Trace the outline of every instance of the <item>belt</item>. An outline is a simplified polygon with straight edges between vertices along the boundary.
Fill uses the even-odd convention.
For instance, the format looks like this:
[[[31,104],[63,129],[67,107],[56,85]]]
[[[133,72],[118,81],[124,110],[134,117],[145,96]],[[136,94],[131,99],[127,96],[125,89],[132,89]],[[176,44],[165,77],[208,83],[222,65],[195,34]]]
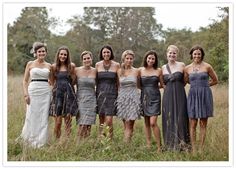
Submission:
[[[48,79],[32,79],[31,82],[35,81],[39,81],[48,82]]]

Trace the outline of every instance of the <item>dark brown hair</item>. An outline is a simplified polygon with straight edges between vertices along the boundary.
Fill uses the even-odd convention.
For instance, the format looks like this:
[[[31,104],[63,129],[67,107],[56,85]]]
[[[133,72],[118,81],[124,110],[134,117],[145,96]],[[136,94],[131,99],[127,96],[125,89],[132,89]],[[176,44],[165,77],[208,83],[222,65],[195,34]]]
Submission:
[[[56,55],[55,56],[56,69],[55,73],[59,72],[59,71],[61,64],[60,60],[59,59],[59,54],[61,50],[66,50],[67,52],[67,59],[65,60],[65,64],[67,68],[67,70],[70,76],[72,74],[71,61],[70,56],[70,52],[68,47],[66,46],[61,46],[57,51]]]
[[[112,50],[111,46],[107,45],[106,45],[102,47],[99,53],[99,56],[100,60],[104,60],[103,59],[102,53],[103,49],[107,48],[106,49],[110,50],[111,54],[111,56],[109,60],[113,60],[114,58],[113,50]]]
[[[158,57],[156,51],[152,50],[151,50],[147,52],[146,52],[143,59],[143,66],[146,68],[148,66],[147,61],[147,57],[150,55],[154,55],[155,57],[155,62],[153,66],[154,69],[157,69],[158,65]]]
[[[192,47],[189,53],[190,54],[190,58],[192,61],[193,57],[192,55],[195,50],[200,50],[201,52],[201,60],[205,59],[204,58],[205,53],[202,47],[198,45],[196,45]]]

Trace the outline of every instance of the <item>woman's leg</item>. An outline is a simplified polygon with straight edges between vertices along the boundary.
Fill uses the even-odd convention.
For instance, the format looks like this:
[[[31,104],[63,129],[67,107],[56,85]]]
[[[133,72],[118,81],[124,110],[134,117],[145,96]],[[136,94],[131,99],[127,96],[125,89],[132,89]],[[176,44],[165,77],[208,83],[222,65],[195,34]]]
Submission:
[[[195,153],[196,151],[196,130],[198,119],[196,119],[190,118],[189,123],[190,121],[190,137],[192,148],[192,152]]]
[[[103,129],[105,121],[105,115],[99,115],[99,130],[98,135],[99,137],[103,135]]]
[[[200,121],[200,150],[202,151],[204,147],[204,144],[206,136],[207,124],[208,118],[201,118]]]
[[[55,119],[54,117],[55,121],[54,134],[56,139],[59,139],[61,135],[61,130],[62,120],[62,116],[55,116]]]
[[[146,116],[144,116],[145,127],[145,131],[146,137],[147,147],[150,148],[151,146],[151,134],[150,121],[150,117]]]
[[[65,129],[66,135],[68,138],[70,136],[71,130],[71,126],[72,118],[71,114],[67,114],[64,118]]]
[[[154,136],[157,144],[157,151],[160,152],[161,150],[161,142],[160,129],[158,125],[157,124],[157,116],[151,116],[150,119],[150,125],[153,131]]]
[[[109,128],[109,132],[108,130],[109,134],[108,137],[112,139],[113,137],[113,116],[106,116],[105,119],[106,126],[110,127]]]
[[[125,142],[130,142],[133,134],[133,129],[135,121],[136,120],[128,120],[130,121],[126,121],[125,124],[126,124],[125,129],[126,133],[125,131]]]

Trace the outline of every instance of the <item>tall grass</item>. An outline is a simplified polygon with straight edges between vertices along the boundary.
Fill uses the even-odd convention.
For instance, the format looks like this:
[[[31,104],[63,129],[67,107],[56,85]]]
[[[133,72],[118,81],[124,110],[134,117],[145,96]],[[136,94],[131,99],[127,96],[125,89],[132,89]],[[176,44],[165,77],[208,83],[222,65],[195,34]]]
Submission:
[[[98,139],[97,135],[98,131],[98,124],[92,126],[92,131],[90,137],[77,143],[77,127],[73,118],[71,137],[67,139],[62,135],[61,141],[54,141],[53,134],[54,121],[52,117],[49,118],[49,143],[42,148],[38,149],[33,149],[26,146],[20,141],[16,142],[15,140],[20,134],[24,123],[25,115],[25,103],[23,99],[22,84],[21,86],[22,76],[8,76],[8,110],[7,114],[8,120],[7,131],[8,141],[7,145],[8,151],[8,161],[229,161],[228,142],[228,106],[228,85],[218,85],[212,88],[214,99],[214,117],[209,119],[205,148],[204,152],[195,154],[193,154],[186,152],[173,152],[165,151],[161,153],[157,153],[156,149],[157,149],[155,142],[153,138],[151,149],[147,149],[145,140],[144,125],[143,119],[135,121],[135,129],[132,142],[128,144],[123,142],[123,123],[118,119],[114,118],[114,137],[112,142],[108,141],[106,137]],[[158,119],[158,124],[161,129],[161,115]],[[186,90],[188,91],[188,86],[186,86]]]

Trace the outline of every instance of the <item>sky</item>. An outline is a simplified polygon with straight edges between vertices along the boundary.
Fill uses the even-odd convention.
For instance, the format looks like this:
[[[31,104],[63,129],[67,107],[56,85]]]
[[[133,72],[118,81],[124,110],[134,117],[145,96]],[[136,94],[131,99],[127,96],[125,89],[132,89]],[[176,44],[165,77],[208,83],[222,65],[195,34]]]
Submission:
[[[187,28],[185,29],[190,29],[193,31],[197,31],[200,27],[204,27],[212,23],[212,19],[219,19],[218,15],[219,13],[218,6],[225,6],[224,4],[210,3],[154,3],[147,6],[155,7],[157,23],[163,25],[163,29],[171,28],[180,29]],[[70,25],[66,24],[66,20],[70,19],[75,15],[82,15],[83,11],[84,4],[78,3],[53,3],[40,4],[11,3],[3,5],[3,11],[4,23],[8,23],[12,24],[20,14],[22,9],[27,6],[46,6],[49,11],[49,17],[54,17],[58,18],[62,21],[61,25],[52,30],[54,33],[63,35],[63,34],[70,29]],[[100,4],[96,4],[96,6],[103,6]],[[142,5],[133,5],[136,6],[146,6],[141,4]]]

